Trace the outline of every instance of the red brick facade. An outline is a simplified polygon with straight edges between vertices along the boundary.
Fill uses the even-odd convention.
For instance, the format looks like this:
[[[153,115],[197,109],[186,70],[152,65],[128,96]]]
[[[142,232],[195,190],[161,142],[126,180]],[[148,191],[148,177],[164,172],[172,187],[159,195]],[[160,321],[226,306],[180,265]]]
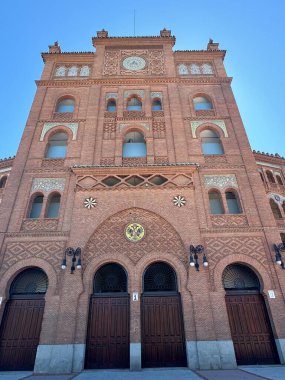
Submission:
[[[181,295],[188,364],[191,368],[230,368],[236,365],[222,279],[224,269],[230,264],[239,263],[251,268],[259,278],[269,314],[280,362],[284,364],[285,344],[284,305],[285,273],[275,262],[273,244],[281,243],[280,234],[285,234],[285,159],[252,152],[231,88],[231,78],[227,76],[223,63],[225,51],[218,49],[218,45],[210,41],[206,51],[172,51],[176,39],[164,29],[158,37],[109,37],[106,31],[99,32],[93,40],[96,52],[62,53],[57,43],[50,47],[50,52],[42,54],[45,65],[17,154],[4,191],[0,188],[0,245],[1,249],[0,264],[0,319],[3,314],[12,281],[21,271],[32,266],[41,268],[49,276],[39,347],[35,367],[36,372],[67,372],[83,370],[89,303],[95,272],[104,264],[112,262],[121,264],[128,275],[128,294],[143,293],[143,274],[150,263],[164,261],[173,267],[177,276],[178,290]],[[130,319],[131,369],[140,369],[140,359],[135,357],[141,341],[141,304],[130,298]],[[123,157],[122,151],[125,137],[130,132],[140,132],[144,137],[147,155],[139,157]],[[82,248],[82,267],[72,274],[60,268],[65,247]],[[62,158],[46,158],[49,140],[57,132],[65,132],[68,138],[66,156]],[[223,154],[203,154],[201,132],[211,130],[219,137]],[[200,257],[200,272],[189,266],[189,248],[191,244],[204,246],[209,266],[204,268]],[[128,223],[139,223],[144,227],[145,237],[136,243],[127,240],[125,230]],[[224,210],[223,214],[212,214],[209,202],[210,191],[219,191]],[[53,193],[61,195],[58,218],[47,218],[47,210]],[[38,194],[43,195],[43,204],[39,218],[29,218],[33,201]],[[231,214],[226,196],[230,190],[238,198],[240,213]],[[60,112],[57,108],[58,100],[74,99],[74,112]],[[195,97],[204,97],[213,105],[207,109],[194,108]],[[128,102],[134,95],[142,104],[141,110],[128,110]],[[65,369],[51,364],[58,351],[66,362]],[[0,176],[11,167],[12,161],[0,161]],[[280,214],[273,214],[269,203],[270,199],[277,204]],[[116,111],[108,111],[108,99],[116,101]],[[91,198],[95,199],[94,207],[88,208],[84,203]],[[161,109],[153,110],[153,100],[161,101]],[[268,290],[274,290],[275,298],[269,298]],[[179,196],[183,204],[174,204]],[[66,347],[65,355],[60,351],[60,347]]]

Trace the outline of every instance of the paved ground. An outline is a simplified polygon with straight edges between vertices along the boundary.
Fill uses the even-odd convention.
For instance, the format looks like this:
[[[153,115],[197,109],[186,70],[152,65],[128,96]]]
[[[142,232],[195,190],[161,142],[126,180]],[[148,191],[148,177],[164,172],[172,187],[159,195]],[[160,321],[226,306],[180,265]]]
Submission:
[[[139,372],[131,372],[127,370],[94,370],[84,371],[80,374],[58,375],[33,375],[32,372],[0,372],[0,380],[18,380],[22,379],[29,380],[92,380],[164,380],[241,380],[260,380],[264,379],[275,380],[285,380],[285,366],[241,366],[235,370],[201,370],[193,371],[186,369],[146,369]]]

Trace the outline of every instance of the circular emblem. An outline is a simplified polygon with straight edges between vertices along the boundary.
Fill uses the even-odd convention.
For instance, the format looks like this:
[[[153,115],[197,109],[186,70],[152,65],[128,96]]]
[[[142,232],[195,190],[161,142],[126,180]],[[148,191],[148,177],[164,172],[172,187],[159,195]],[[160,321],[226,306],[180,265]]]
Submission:
[[[280,202],[281,199],[280,196],[275,194],[274,197],[277,202]]]
[[[128,224],[125,230],[125,235],[128,240],[132,242],[136,242],[141,240],[144,237],[145,233],[144,227],[140,224],[136,223],[130,223],[132,224]]]
[[[123,60],[123,67],[126,69],[134,71],[144,69],[146,65],[146,63],[145,59],[141,57],[131,56],[132,57],[128,57]]]

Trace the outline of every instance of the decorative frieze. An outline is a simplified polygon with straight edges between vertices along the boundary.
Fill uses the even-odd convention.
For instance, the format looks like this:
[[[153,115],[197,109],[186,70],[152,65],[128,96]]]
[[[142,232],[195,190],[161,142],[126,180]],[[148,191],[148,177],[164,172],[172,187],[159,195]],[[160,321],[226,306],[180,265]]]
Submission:
[[[64,65],[56,67],[54,76],[57,77],[74,77],[78,76],[83,77],[88,77],[90,74],[90,67],[87,65],[79,66],[75,65],[69,66],[67,65],[63,66]]]
[[[65,178],[34,178],[32,184],[31,192],[39,191],[46,192],[55,191],[53,190],[63,191],[65,186]]]
[[[188,63],[186,64],[182,63],[178,65],[178,73],[181,75],[213,75],[214,73],[212,65],[209,63]]]
[[[40,141],[43,141],[46,134],[50,129],[61,126],[65,126],[67,128],[71,130],[72,134],[72,140],[76,140],[77,136],[78,128],[79,124],[77,123],[70,123],[62,122],[64,123],[54,122],[45,122],[43,126],[40,138]]]
[[[152,99],[157,98],[162,99],[163,93],[161,92],[151,92],[151,97]]]
[[[120,132],[125,129],[132,126],[133,128],[134,124],[132,123],[120,123],[122,124],[118,124],[118,128]],[[136,127],[140,127],[148,131],[150,130],[150,124],[146,123],[139,123],[135,124]]]
[[[223,132],[224,133],[224,137],[228,137],[228,134],[226,126],[224,121],[222,120],[198,120],[194,121],[191,121],[190,123],[192,132],[192,136],[193,138],[197,138],[196,131],[201,125],[206,124],[213,124],[220,128]]]
[[[118,98],[118,94],[114,92],[110,92],[106,93],[106,100],[111,99],[116,99]]]
[[[144,98],[145,92],[144,90],[127,90],[125,91],[124,92],[124,99],[128,99],[127,98],[132,95],[136,95],[142,99]]]
[[[222,189],[226,188],[230,188],[235,187],[233,188],[238,188],[236,177],[233,173],[228,175],[204,175],[204,184],[205,188],[218,188]]]

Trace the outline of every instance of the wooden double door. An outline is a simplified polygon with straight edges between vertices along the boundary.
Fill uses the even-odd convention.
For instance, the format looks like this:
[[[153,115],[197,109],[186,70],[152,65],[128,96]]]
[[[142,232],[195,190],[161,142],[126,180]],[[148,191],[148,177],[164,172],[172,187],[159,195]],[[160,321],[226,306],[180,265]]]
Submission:
[[[86,345],[85,368],[90,369],[101,369],[124,368],[129,368],[129,359],[130,353],[129,348],[130,344],[129,333],[129,294],[109,295],[103,296],[92,296],[90,302],[88,327]]]
[[[0,329],[0,371],[33,370],[37,348],[39,341],[45,302],[42,297],[33,296],[29,299],[25,298],[14,299],[10,299],[5,306],[4,312]]]
[[[141,300],[141,316],[142,338],[142,366],[151,368],[158,367],[182,367],[187,366],[185,340],[181,302],[179,293],[167,294],[167,292],[160,294],[154,292],[153,294],[143,294]]]
[[[235,292],[226,295],[226,304],[228,313],[231,332],[235,351],[237,363],[239,365],[266,364],[274,364],[279,363],[278,355],[265,303],[262,295],[257,293],[255,294],[250,294]]]

